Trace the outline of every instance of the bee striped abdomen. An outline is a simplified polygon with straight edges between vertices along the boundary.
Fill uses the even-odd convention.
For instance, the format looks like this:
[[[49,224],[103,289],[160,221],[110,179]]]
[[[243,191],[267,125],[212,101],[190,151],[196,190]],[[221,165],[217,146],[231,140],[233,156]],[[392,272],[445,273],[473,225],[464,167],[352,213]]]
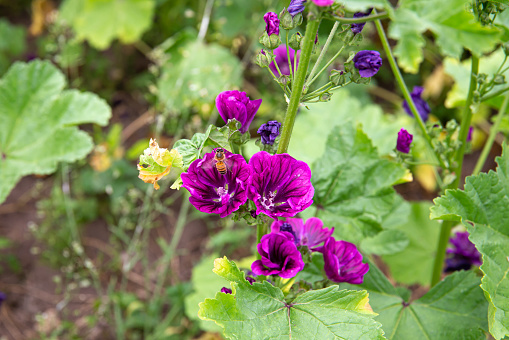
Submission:
[[[227,172],[227,168],[224,162],[220,161],[219,160],[216,164],[216,168],[221,175],[225,175]]]

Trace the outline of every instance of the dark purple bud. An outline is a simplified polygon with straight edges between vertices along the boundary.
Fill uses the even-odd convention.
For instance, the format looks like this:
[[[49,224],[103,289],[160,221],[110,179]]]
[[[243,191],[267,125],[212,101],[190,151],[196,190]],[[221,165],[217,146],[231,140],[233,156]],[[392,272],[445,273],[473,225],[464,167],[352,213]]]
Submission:
[[[398,133],[396,149],[400,152],[408,154],[410,150],[410,146],[412,142],[414,136],[407,132],[403,127]]]
[[[252,271],[257,275],[278,275],[283,278],[291,278],[304,268],[304,264],[301,253],[300,253],[292,239],[287,238],[286,235],[273,233],[270,233],[263,236],[257,246],[259,254],[261,255],[261,260],[256,260],[251,267]]]
[[[280,21],[278,18],[277,14],[273,12],[268,12],[264,15],[264,19],[266,23],[266,31],[269,36],[273,34],[279,35],[279,27]]]
[[[358,34],[362,32],[364,25],[365,27],[365,22],[363,23],[355,23],[351,25],[351,30],[354,34]],[[359,18],[367,16],[371,13],[372,9],[370,9],[366,12],[358,12],[353,15],[354,18]]]
[[[466,140],[467,142],[471,142],[472,140],[473,130],[474,130],[472,126],[470,126],[469,129],[468,134]]]
[[[262,99],[252,100],[245,94],[247,93],[234,90],[235,91],[224,91],[219,94],[216,99],[216,106],[220,115],[227,124],[229,119],[235,119],[241,123],[241,127],[239,131],[243,133],[247,132],[251,123],[253,120],[262,102]]]
[[[1,292],[0,293],[0,308],[2,304],[6,299],[7,297],[5,293]]]
[[[330,280],[338,283],[341,282],[347,282],[353,284],[362,284],[364,275],[369,271],[369,265],[366,263],[362,263],[363,257],[354,244],[344,241],[335,241],[334,237],[329,237],[325,242],[324,246],[318,250],[323,253],[324,259],[324,269],[327,276]]]
[[[261,49],[260,53],[264,55],[266,55],[265,51],[262,49]]]
[[[466,270],[470,269],[474,265],[479,267],[482,263],[481,256],[473,243],[468,239],[469,233],[465,231],[466,232],[457,232],[454,237],[451,237],[449,241],[453,246],[453,248],[447,248],[448,258],[446,259],[446,263],[445,272],[451,272],[459,270]]]
[[[318,30],[317,33],[315,37],[314,43],[315,45],[319,42],[318,37]]]
[[[253,155],[249,162],[251,169],[251,180],[248,191],[248,198],[254,202],[257,209],[257,215],[261,213],[265,214],[275,219],[278,217],[292,217],[309,207],[313,202],[314,189],[311,183],[311,171],[309,167],[305,162],[297,160],[287,154],[281,154],[271,155],[263,150]]]
[[[306,246],[312,250],[316,250],[317,246],[318,246],[332,235],[334,228],[329,229],[323,227],[323,223],[319,218],[311,217],[304,224],[302,219],[298,218],[289,218],[285,221],[276,221],[271,224],[271,233],[290,233],[293,237],[297,246]]]
[[[421,96],[424,90],[423,87],[418,86],[414,86],[414,87],[410,95],[417,109],[417,110],[423,121],[427,121],[428,120],[428,116],[430,112],[430,108],[427,102],[421,98]],[[403,103],[403,107],[406,113],[411,116],[413,117],[413,115],[407,102],[408,101],[404,101]]]
[[[288,54],[285,45],[281,45],[274,50],[275,62],[277,62],[279,68],[283,76],[284,75],[290,75],[290,67],[292,67],[292,71],[295,72],[294,65],[295,51],[289,46],[290,62],[288,59]],[[277,77],[279,75],[276,67],[274,61],[270,64],[270,68]],[[297,53],[297,60],[296,65],[298,66],[300,55],[300,50]]]
[[[275,121],[269,121],[266,123],[261,125],[257,132],[261,135],[261,140],[262,144],[264,144],[273,145],[275,141],[276,137],[278,137],[280,133],[279,131],[282,124],[278,122],[274,120]]]
[[[250,276],[246,276],[246,280],[252,285],[255,281],[256,283],[256,279],[254,279],[254,278]]]
[[[382,64],[382,59],[378,51],[364,50],[358,52],[353,59],[355,68],[358,68],[360,76],[366,78],[374,76],[379,70]]]
[[[186,173],[182,174],[183,187],[187,189],[191,195],[189,200],[200,212],[219,214],[221,218],[228,216],[236,210],[247,201],[247,188],[251,170],[249,166],[241,155],[233,154],[224,149],[226,173],[222,175],[216,167],[217,162],[214,158],[215,152],[205,154],[203,159],[196,159],[190,166]]]
[[[298,14],[304,11],[306,0],[293,0],[290,3],[289,7],[288,5],[288,11],[292,16],[293,17]]]
[[[222,293],[231,294],[232,294],[232,290],[228,288],[224,287],[222,287],[221,290]]]

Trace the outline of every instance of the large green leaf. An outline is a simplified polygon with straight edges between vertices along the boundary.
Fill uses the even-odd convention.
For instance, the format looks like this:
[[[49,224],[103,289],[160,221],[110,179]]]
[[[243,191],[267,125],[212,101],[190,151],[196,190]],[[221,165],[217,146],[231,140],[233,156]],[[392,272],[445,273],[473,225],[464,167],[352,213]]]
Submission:
[[[471,0],[429,0],[425,1],[419,0],[402,0],[394,15],[394,19],[391,23],[389,30],[389,35],[399,41],[394,51],[398,59],[398,63],[406,72],[417,73],[419,66],[423,59],[423,49],[425,42],[421,34],[430,29],[435,35],[437,44],[444,55],[457,58],[461,56],[463,48],[467,48],[473,53],[478,56],[485,52],[491,51],[499,41],[500,33],[496,28],[484,26],[477,22],[473,14],[466,9]]]
[[[75,31],[78,39],[86,39],[93,46],[99,49],[104,49],[108,47],[114,39],[118,39],[123,43],[132,43],[138,40],[141,36],[152,24],[152,17],[154,12],[155,0],[66,0],[62,5],[60,14],[63,19],[69,22]]]
[[[339,290],[337,285],[323,289],[307,292],[298,296],[290,303],[286,302],[282,291],[268,282],[250,284],[244,277],[244,273],[239,270],[234,262],[230,261],[225,258],[215,260],[214,272],[230,282],[234,294],[217,293],[215,299],[207,299],[200,304],[199,317],[205,320],[212,320],[224,328],[224,335],[230,339],[346,339],[365,340],[384,339],[380,324],[372,319],[376,315],[370,310],[367,291],[357,291]]]
[[[93,144],[88,134],[78,129],[75,124],[94,123],[101,125],[106,125],[111,115],[111,110],[105,101],[93,94],[70,90],[62,91],[66,84],[64,75],[49,62],[34,61],[30,63],[15,63],[0,81],[0,171],[2,175],[0,181],[0,203],[4,201],[7,195],[21,177],[30,174],[48,174],[54,172],[59,161],[73,162],[84,157],[92,150]]]
[[[315,189],[314,204],[319,208],[318,215],[324,222],[325,226],[332,226],[336,227],[334,235],[341,239],[356,243],[368,236],[373,236],[383,230],[383,224],[391,215],[395,211],[400,211],[400,219],[405,219],[408,205],[391,187],[406,175],[406,169],[401,165],[382,158],[378,154],[377,150],[360,127],[355,128],[350,122],[333,129],[328,139],[324,155],[313,164],[313,170],[312,183]]]
[[[483,256],[483,263],[480,267],[484,274],[481,286],[489,303],[489,318],[490,332],[497,340],[509,335],[509,265],[509,152],[508,147],[504,146],[502,156],[496,159],[498,166],[496,172],[482,173],[476,176],[467,177],[464,190],[447,190],[444,195],[434,200],[435,205],[431,210],[431,217],[435,219],[442,219],[460,221],[465,225],[470,233],[470,239]]]

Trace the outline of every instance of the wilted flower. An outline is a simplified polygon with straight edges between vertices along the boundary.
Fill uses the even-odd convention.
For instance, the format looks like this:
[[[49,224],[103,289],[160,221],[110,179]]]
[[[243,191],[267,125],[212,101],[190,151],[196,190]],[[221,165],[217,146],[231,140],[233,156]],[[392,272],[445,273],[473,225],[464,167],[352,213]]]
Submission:
[[[302,219],[298,218],[289,218],[285,221],[279,220],[272,223],[271,228],[272,233],[277,233],[284,232],[289,233],[293,236],[295,244],[298,246],[306,246],[311,249],[313,249],[332,235],[334,228],[330,229],[323,227],[323,223],[319,218],[311,217],[304,224]]]
[[[468,134],[466,140],[467,142],[471,142],[472,140],[473,131],[473,127],[471,125],[469,128]]]
[[[398,133],[396,149],[400,152],[408,154],[410,150],[410,146],[412,142],[414,136],[407,132],[403,127]]]
[[[222,287],[221,290],[222,293],[231,294],[232,294],[232,290],[228,288],[224,287]]]
[[[427,121],[429,113],[430,113],[430,108],[427,102],[421,98],[421,96],[423,92],[423,87],[418,86],[414,86],[413,90],[410,95],[417,109],[417,110],[423,121]],[[408,101],[404,101],[403,103],[403,107],[406,113],[411,116],[413,117],[413,115],[407,102]]]
[[[271,155],[263,150],[255,154],[250,160],[249,164],[251,168],[251,180],[248,192],[248,198],[254,201],[257,209],[256,214],[263,213],[276,219],[277,216],[288,217],[292,217],[304,210],[311,205],[313,201],[314,189],[311,183],[311,172],[309,167],[305,162],[297,160],[287,154],[281,154]]]
[[[306,0],[291,0],[291,1],[288,7],[288,11],[292,16],[292,17],[304,11]]]
[[[300,253],[292,239],[283,234],[270,233],[263,236],[257,246],[258,251],[261,256],[261,260],[256,260],[251,267],[252,271],[257,275],[278,275],[283,278],[291,278],[304,268],[304,264],[301,253]]]
[[[454,237],[451,237],[449,241],[453,246],[453,248],[448,248],[446,253],[450,254],[446,261],[446,266],[445,271],[450,272],[460,270],[466,270],[470,269],[472,265],[479,266],[482,264],[481,258],[480,254],[473,243],[468,239],[469,233],[465,231],[466,232],[457,232]]]
[[[334,2],[334,0],[311,0],[318,6],[329,6],[333,4]]]
[[[275,120],[273,121],[269,121],[266,123],[261,125],[257,132],[261,135],[261,140],[262,144],[264,144],[273,145],[275,141],[276,137],[278,137],[280,132],[279,131],[281,124]]]
[[[229,119],[235,119],[241,123],[240,133],[244,133],[247,132],[251,123],[261,104],[262,99],[252,100],[245,94],[247,93],[234,90],[235,91],[224,91],[219,94],[216,99],[216,106],[223,120],[227,123]]]
[[[364,25],[365,27],[365,22],[361,23],[355,23],[351,25],[351,30],[354,34],[358,34],[362,32]],[[366,12],[357,12],[352,16],[355,18],[359,18],[367,16],[371,13],[372,9],[370,9]]]
[[[289,46],[290,62],[288,60],[288,56],[287,51],[285,45],[281,45],[274,50],[275,61],[277,62],[279,69],[283,75],[290,75],[290,67],[292,67],[292,71],[295,72],[294,65],[295,51]],[[270,64],[270,68],[275,75],[278,76],[278,72],[276,67],[274,61]],[[297,60],[296,64],[298,65],[300,54],[300,50],[297,53]]]
[[[379,70],[382,64],[382,59],[378,51],[364,50],[358,52],[353,58],[355,69],[356,67],[359,71],[360,76],[365,78],[374,76]]]
[[[324,259],[324,269],[327,276],[330,280],[338,283],[341,282],[347,282],[353,284],[362,284],[364,275],[369,271],[369,265],[366,263],[362,263],[363,257],[354,244],[344,241],[335,241],[334,237],[329,237],[325,242],[324,246],[318,250],[323,253]]]
[[[266,23],[266,31],[269,36],[273,34],[279,35],[279,27],[280,21],[278,18],[277,14],[273,12],[268,12],[264,15],[264,19]]]
[[[226,150],[224,150],[225,157],[224,162],[227,168],[226,174],[221,175],[216,167],[216,162],[214,159],[215,152],[205,154],[203,159],[196,159],[190,166],[187,172],[181,175],[183,186],[191,193],[190,201],[199,211],[207,213],[215,213],[220,215],[220,217],[226,217],[235,211],[247,201],[247,188],[250,175],[250,168],[242,156],[237,154],[233,154]]]

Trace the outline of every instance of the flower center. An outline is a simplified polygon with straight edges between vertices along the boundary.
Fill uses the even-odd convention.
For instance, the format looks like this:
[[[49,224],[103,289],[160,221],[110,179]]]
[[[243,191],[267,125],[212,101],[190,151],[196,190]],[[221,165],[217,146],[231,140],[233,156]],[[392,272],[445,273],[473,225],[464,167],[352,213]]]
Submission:
[[[212,200],[216,202],[221,202],[223,197],[229,194],[228,191],[228,182],[224,187],[220,187],[216,188],[215,189],[216,192],[219,197],[220,198],[214,199]],[[234,194],[235,193],[232,193],[232,197]]]
[[[264,208],[269,210],[273,208],[271,207],[274,207],[274,203],[273,201],[277,193],[277,190],[272,192],[269,191],[267,196],[265,195],[261,198],[260,202]]]

